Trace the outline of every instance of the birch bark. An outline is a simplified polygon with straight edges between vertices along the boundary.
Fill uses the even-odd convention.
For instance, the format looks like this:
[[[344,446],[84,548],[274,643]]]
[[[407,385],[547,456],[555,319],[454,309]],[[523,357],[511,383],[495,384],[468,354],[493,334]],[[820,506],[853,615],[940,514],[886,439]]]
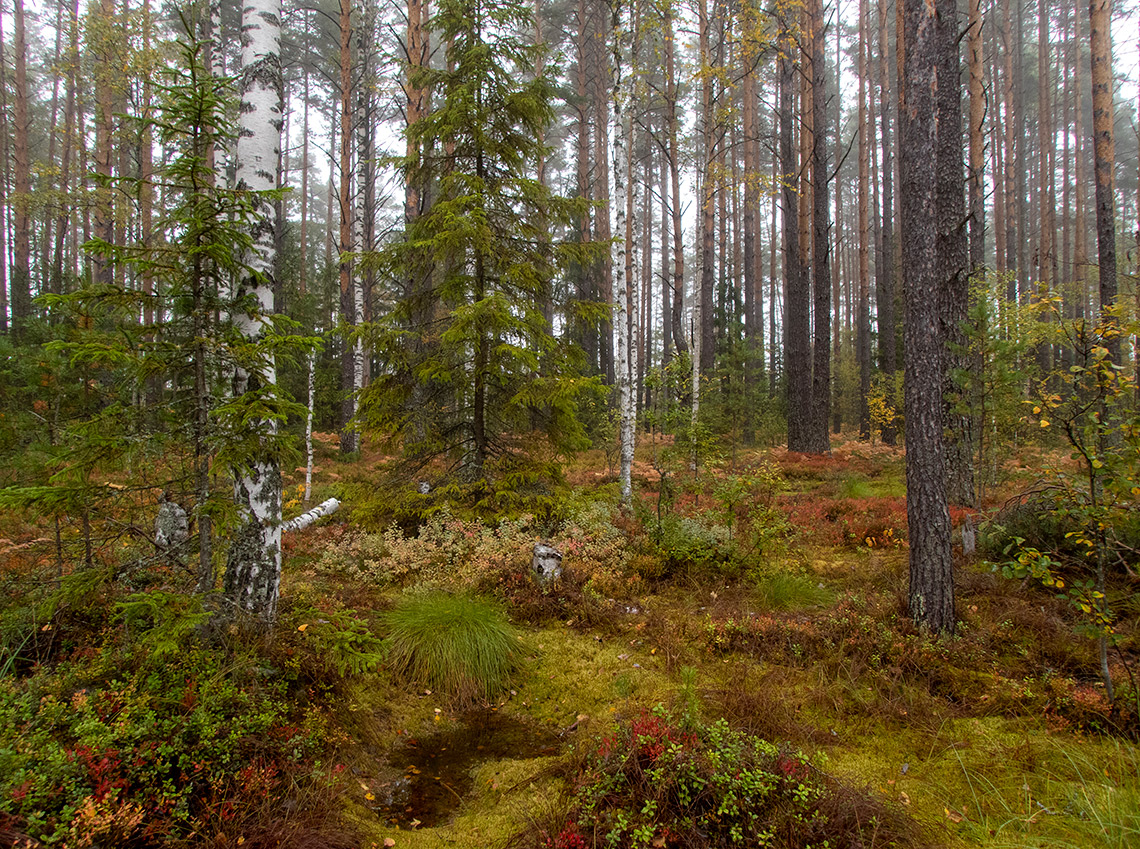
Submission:
[[[631,292],[627,275],[627,256],[630,247],[624,237],[613,241],[613,291],[616,299],[617,351],[616,379],[619,398],[620,424],[620,481],[622,505],[627,507],[631,504],[632,494],[631,474],[635,434],[634,422],[635,414],[631,375],[632,336],[629,319],[632,313]],[[613,37],[612,90],[611,100],[613,127],[611,134],[614,195],[615,232],[624,236],[627,232],[627,174],[626,123],[628,119],[623,113],[625,94],[621,73],[625,37],[620,0],[611,0],[611,9]]]
[[[275,187],[282,121],[283,84],[280,57],[280,0],[248,0],[243,11],[240,128],[237,150],[237,186],[252,193],[269,191]],[[235,499],[244,523],[236,534],[228,556],[225,591],[235,608],[271,626],[276,616],[281,567],[281,476],[278,463],[270,450],[262,450],[235,471]],[[252,343],[265,335],[273,301],[272,271],[274,264],[272,205],[263,200],[250,223],[253,246],[236,291],[233,321],[239,332]],[[270,353],[254,368],[237,368],[234,379],[234,396],[250,392],[262,392],[276,383],[275,360]],[[276,435],[277,423],[269,418],[259,424],[263,449]]]

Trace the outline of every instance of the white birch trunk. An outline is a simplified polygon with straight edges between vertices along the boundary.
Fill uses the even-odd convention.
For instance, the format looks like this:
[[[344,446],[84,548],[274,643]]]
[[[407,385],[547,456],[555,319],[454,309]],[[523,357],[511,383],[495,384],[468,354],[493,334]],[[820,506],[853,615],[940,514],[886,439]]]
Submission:
[[[222,43],[222,27],[221,0],[210,0],[209,9],[209,25],[210,29],[209,40],[211,73],[214,78],[220,80],[226,76],[225,59]],[[215,185],[220,188],[228,186],[228,172],[227,163],[229,152],[224,144],[216,144],[213,153],[213,165]]]
[[[619,236],[613,243],[614,294],[617,302],[617,361],[616,376],[619,399],[620,427],[620,483],[622,505],[630,506],[632,498],[632,486],[631,475],[635,435],[634,408],[631,375],[630,291],[626,277],[626,253],[630,249],[625,239],[627,192],[626,177],[628,152],[625,143],[625,120],[622,101],[626,94],[622,87],[621,73],[624,36],[620,0],[612,0],[613,50],[613,81],[612,104],[614,126],[611,133],[613,149],[612,164],[614,185],[613,208],[616,219],[613,232]]]
[[[691,349],[692,370],[691,375],[691,449],[690,466],[695,476],[698,471],[698,430],[700,395],[700,366],[702,346],[701,319],[701,301],[699,289],[700,272],[695,277],[692,308]]]
[[[243,10],[240,133],[236,151],[238,187],[255,193],[275,188],[282,124],[282,73],[280,61],[280,0],[247,0]],[[281,475],[277,460],[266,450],[235,470],[235,500],[244,523],[235,536],[228,556],[225,592],[236,608],[270,626],[275,621],[281,570]],[[245,270],[237,284],[232,321],[245,338],[254,342],[262,337],[273,309],[272,271],[274,264],[273,205],[263,201],[249,222],[254,243]],[[234,396],[276,384],[275,362],[270,354],[254,373],[239,368],[234,375]],[[261,435],[271,441],[276,433],[276,422],[269,420],[260,423]]]
[[[330,515],[338,510],[341,502],[335,498],[330,498],[313,508],[298,516],[283,523],[281,527],[281,532],[291,532],[303,530],[321,518]]]
[[[315,390],[315,351],[310,351],[308,358],[308,400],[306,416],[305,442],[306,446],[306,473],[303,503],[308,504],[311,497],[313,465],[314,454],[313,450],[312,429],[314,412]]]

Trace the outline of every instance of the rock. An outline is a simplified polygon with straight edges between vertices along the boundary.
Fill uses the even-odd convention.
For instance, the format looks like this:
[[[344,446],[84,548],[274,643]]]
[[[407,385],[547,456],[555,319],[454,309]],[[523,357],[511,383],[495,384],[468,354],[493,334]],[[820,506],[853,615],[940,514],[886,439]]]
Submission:
[[[968,556],[974,554],[976,549],[976,532],[971,517],[966,517],[963,521],[961,528],[963,554]]]
[[[427,481],[422,480],[417,482],[417,489],[420,494],[429,494],[431,490],[431,484]]]
[[[535,544],[533,551],[533,555],[531,567],[533,573],[540,585],[547,585],[561,579],[562,569],[561,563],[563,555],[553,546],[547,543],[540,542]]]
[[[180,560],[180,553],[189,538],[189,525],[187,513],[180,505],[170,499],[170,492],[164,492],[160,498],[159,508],[154,527],[154,541],[160,552],[165,554],[173,561]]]

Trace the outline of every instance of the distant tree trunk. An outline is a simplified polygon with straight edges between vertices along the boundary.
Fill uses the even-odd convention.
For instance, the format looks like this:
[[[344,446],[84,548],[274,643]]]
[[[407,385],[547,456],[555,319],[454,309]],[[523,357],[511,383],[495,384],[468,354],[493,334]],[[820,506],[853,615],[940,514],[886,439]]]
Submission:
[[[262,456],[250,457],[243,468],[235,470],[235,499],[244,523],[235,536],[229,552],[225,585],[226,595],[236,608],[271,627],[276,618],[281,568],[281,471],[271,452],[260,452]],[[237,186],[256,192],[272,189],[280,145],[283,87],[280,57],[280,0],[248,0],[242,19],[243,36],[240,120],[241,124],[237,147]],[[249,270],[238,283],[237,299],[252,300],[258,309],[251,319],[248,311],[239,309],[232,316],[237,329],[249,340],[258,340],[266,329],[266,316],[272,310],[273,223],[263,203],[260,217],[252,222],[254,244],[247,260]],[[239,370],[235,376],[235,395],[277,383],[273,358],[259,374]],[[267,440],[275,436],[276,424],[270,419],[257,425]]]
[[[356,72],[358,83],[355,87],[354,123],[356,132],[356,164],[355,209],[353,229],[353,250],[359,255],[372,251],[374,204],[375,198],[372,190],[373,140],[374,127],[371,92],[374,82],[370,54],[374,32],[371,6],[365,6],[361,12],[361,19],[356,29]],[[353,290],[355,321],[358,327],[370,319],[369,299],[371,290],[369,275],[363,269],[355,269]],[[353,344],[353,389],[356,400],[367,384],[369,376],[369,353],[365,348],[362,336],[358,335]],[[360,448],[360,437],[357,433],[356,442]],[[354,400],[354,409],[358,402]]]
[[[741,88],[744,150],[743,163],[744,191],[742,221],[743,276],[744,298],[744,334],[746,342],[745,385],[749,390],[753,389],[763,366],[762,342],[763,338],[763,324],[758,321],[759,303],[757,296],[759,263],[758,259],[756,217],[760,203],[758,163],[759,127],[757,119],[755,73],[756,54],[748,41],[741,53],[743,79]]]
[[[307,505],[310,501],[312,488],[312,477],[314,462],[314,453],[312,436],[315,400],[315,351],[310,351],[307,360],[307,400],[305,426],[305,441],[306,463],[303,504]]]
[[[700,216],[701,273],[698,298],[700,303],[700,322],[697,332],[701,335],[700,353],[700,369],[707,375],[711,375],[715,361],[715,336],[712,306],[716,263],[715,254],[715,205],[717,200],[719,179],[714,173],[718,145],[715,140],[715,128],[712,62],[709,41],[710,26],[707,0],[700,0],[698,11],[699,60],[701,67],[701,105],[700,120],[702,175],[701,179]]]
[[[831,395],[830,354],[831,339],[830,256],[830,214],[828,196],[829,170],[828,142],[827,77],[822,0],[812,0],[812,93],[813,123],[812,166],[813,238],[812,257],[814,288],[814,351],[812,363],[812,384],[813,404],[811,453],[826,453],[830,451],[829,427]]]
[[[779,213],[780,193],[773,190],[771,194],[769,222],[769,311],[768,315],[769,327],[768,337],[769,341],[769,397],[776,398],[778,380],[776,332],[777,294],[777,225]],[[780,165],[781,156],[775,152],[771,159],[772,187],[779,185]],[[777,94],[781,84],[778,77],[776,84]]]
[[[151,247],[153,240],[153,217],[154,195],[153,172],[153,132],[149,124],[152,106],[152,83],[148,72],[143,80],[142,93],[142,111],[143,125],[139,140],[139,197],[140,241],[145,248]],[[142,285],[144,296],[144,323],[149,327],[154,323],[155,313],[153,306],[154,284],[154,271],[145,267],[142,272]],[[143,0],[143,50],[147,56],[145,68],[150,69],[151,31],[153,26],[150,0]],[[156,402],[160,384],[152,379],[148,388],[148,400]]]
[[[784,24],[781,34],[782,49],[779,60],[779,142],[783,189],[784,280],[785,289],[784,360],[788,397],[788,450],[806,452],[811,447],[810,430],[812,411],[810,344],[809,339],[809,293],[801,267],[798,196],[796,185],[798,169],[793,147],[793,106],[794,64],[791,56],[794,46],[789,29]]]
[[[29,94],[26,69],[27,53],[23,0],[15,0],[13,7],[13,46],[15,70],[14,81],[15,85],[13,118],[14,162],[14,191],[10,201],[14,214],[13,262],[11,280],[11,303],[13,328],[17,338],[23,335],[23,330],[32,316],[30,239],[31,231],[30,205],[31,201],[31,172],[29,139],[30,121],[28,103]]]
[[[999,275],[1007,271],[1006,219],[1008,198],[1005,193],[1005,178],[1003,101],[1001,94],[1006,84],[1001,70],[1002,52],[999,39],[1000,27],[992,26],[990,30],[991,34],[992,79],[993,83],[988,106],[991,115],[990,136],[992,159],[995,261],[994,266]]]
[[[1087,67],[1079,56],[1076,65],[1076,79],[1074,87],[1075,146],[1074,182],[1075,186],[1074,211],[1075,224],[1074,241],[1074,273],[1079,285],[1074,300],[1074,319],[1082,319],[1086,316],[1085,308],[1088,298],[1090,272],[1087,219],[1088,215],[1087,180],[1086,162],[1088,137],[1083,95]],[[1083,20],[1080,11],[1081,3],[1075,9],[1076,43],[1082,43],[1084,32]]]
[[[108,182],[112,175],[114,98],[113,77],[116,60],[113,44],[114,0],[101,0],[100,11],[93,19],[97,25],[97,35],[91,39],[96,58],[94,75],[96,108],[95,121],[95,168],[96,182],[94,206],[94,236],[110,244],[114,242],[114,218]],[[103,257],[95,256],[93,260],[95,282],[105,285],[112,283],[112,267]]]
[[[1017,196],[1015,129],[1017,123],[1014,52],[1014,38],[1012,32],[1012,17],[1011,4],[1015,0],[1002,0],[1002,38],[1004,58],[1003,78],[1004,124],[1004,161],[1005,167],[1003,192],[1005,200],[1006,248],[1004,267],[1010,274],[1007,282],[1006,299],[1011,304],[1017,303],[1017,264],[1018,258],[1017,237],[1020,218]]]
[[[675,66],[675,43],[673,25],[673,4],[669,1],[666,5],[665,18],[666,101],[668,117],[668,155],[670,172],[673,246],[672,303],[671,323],[673,340],[678,353],[683,355],[689,352],[683,325],[684,289],[684,255],[682,218],[681,214],[680,169],[678,95]]]
[[[1053,271],[1054,247],[1053,219],[1051,211],[1054,163],[1050,89],[1051,85],[1051,74],[1048,0],[1038,0],[1038,121],[1038,227],[1037,298],[1045,298],[1052,294],[1054,281]],[[1036,358],[1041,376],[1047,375],[1052,367],[1052,346],[1045,341],[1036,346]]]
[[[584,200],[590,199],[589,173],[590,169],[590,103],[587,83],[588,40],[589,36],[586,0],[578,0],[576,21],[574,78],[575,84],[575,137],[576,196]],[[599,369],[598,350],[598,334],[595,322],[586,320],[581,316],[575,316],[571,328],[574,337],[583,348],[590,373]],[[593,282],[593,268],[584,262],[575,265],[575,297],[582,304],[596,299]],[[584,211],[580,213],[577,240],[581,245],[591,242],[591,212]]]
[[[869,440],[871,433],[869,406],[871,362],[870,345],[870,227],[868,210],[869,200],[869,172],[871,143],[868,136],[867,89],[867,56],[870,39],[869,0],[861,0],[859,18],[858,93],[859,155],[858,213],[859,255],[859,282],[856,327],[856,344],[860,386],[859,415],[860,438]]]
[[[673,338],[672,305],[672,278],[671,259],[669,247],[669,238],[671,218],[671,204],[670,181],[668,171],[668,157],[666,149],[660,158],[660,175],[661,231],[660,235],[661,253],[661,305],[662,327],[662,353],[661,364],[663,369],[669,365],[672,356]]]
[[[593,9],[592,61],[591,65],[594,117],[594,178],[592,182],[592,195],[596,205],[595,216],[595,239],[602,244],[608,244],[612,238],[609,175],[611,167],[609,149],[609,89],[611,81],[610,54],[606,49],[610,38],[609,22],[603,12],[603,6]],[[611,320],[602,320],[599,333],[600,370],[609,385],[615,385],[614,328]],[[616,295],[612,289],[613,274],[611,254],[603,251],[595,270],[599,286],[598,299],[607,306],[614,307]]]
[[[982,19],[979,0],[969,0],[968,32],[969,104],[969,163],[968,194],[970,275],[978,274],[985,264],[985,229],[984,120],[986,105],[983,46]]]
[[[356,344],[347,336],[357,322],[355,290],[351,257],[353,228],[352,166],[353,134],[352,107],[353,73],[351,43],[352,33],[352,0],[340,0],[339,30],[340,42],[340,132],[339,177],[339,230],[338,257],[341,322],[344,335],[341,351],[341,374],[340,449],[342,454],[352,454],[358,450],[357,434],[350,425],[356,413]]]
[[[3,24],[3,15],[0,13],[0,330],[8,332],[9,287],[8,264],[9,249],[10,199],[11,193],[8,179],[11,169],[9,138],[10,134],[10,124],[7,93],[8,89],[7,65]]]
[[[890,84],[888,26],[888,0],[878,0],[879,26],[879,65],[880,113],[882,144],[882,218],[880,240],[879,262],[876,267],[877,328],[879,339],[879,367],[882,372],[888,398],[893,398],[894,380],[897,364],[896,359],[895,258],[893,180],[894,166],[892,154],[890,107],[892,102]],[[893,421],[883,423],[881,437],[885,445],[894,445],[896,441],[896,428]]]
[[[1113,82],[1111,32],[1111,0],[1090,0],[1090,32],[1096,220],[1099,268],[1099,298],[1102,322],[1107,326],[1116,324],[1116,319],[1105,312],[1117,302],[1117,275],[1115,233],[1115,183],[1113,171],[1115,148],[1113,120]],[[1119,364],[1121,360],[1119,335],[1111,334],[1103,340],[1113,362]]]
[[[904,64],[899,111],[901,230],[906,318],[905,396],[907,505],[910,559],[909,612],[919,626],[941,633],[953,633],[955,623],[949,516],[943,462],[943,380],[944,364],[940,293],[945,279],[939,268],[939,234],[938,183],[930,163],[937,161],[937,80],[948,70],[938,62],[944,57],[934,7],[925,0],[902,0]]]
[[[301,298],[307,294],[308,254],[309,168],[309,122],[310,99],[309,72],[307,65],[302,68],[303,101],[301,171],[298,287]],[[308,27],[305,31],[306,51],[308,46]]]
[[[1025,100],[1024,45],[1025,25],[1023,0],[1014,0],[1016,4],[1016,19],[1013,42],[1014,72],[1014,102],[1015,122],[1013,126],[1015,155],[1014,162],[1015,191],[1013,195],[1017,212],[1017,235],[1013,242],[1015,249],[1015,261],[1011,264],[1017,271],[1014,302],[1023,303],[1028,299],[1029,275],[1029,263],[1027,251],[1030,242],[1029,193],[1027,185],[1028,165],[1028,154],[1026,142],[1029,129],[1027,125]]]
[[[834,243],[836,250],[835,261],[831,262],[832,284],[832,303],[836,305],[837,316],[832,328],[832,361],[837,369],[842,361],[843,324],[838,318],[838,306],[842,302],[843,284],[843,269],[841,260],[844,242],[844,225],[843,180],[838,177],[835,181]],[[835,84],[831,98],[834,102],[834,116],[836,131],[834,135],[834,154],[836,163],[841,163],[844,154],[842,137],[843,117],[842,77],[843,28],[836,25]],[[840,383],[837,379],[833,382],[832,431],[836,434],[842,433],[843,411],[840,395]],[[864,40],[866,36],[860,19],[858,37],[860,57],[857,61],[857,75],[862,73],[862,60]],[[866,404],[866,393],[861,392],[858,404],[861,409]],[[856,358],[860,363],[858,349],[860,339],[856,337]],[[860,135],[860,144],[864,141]]]
[[[64,118],[64,127],[60,160],[60,191],[62,197],[67,197],[71,189],[71,173],[76,127],[76,81],[79,58],[78,46],[79,12],[78,0],[73,0],[69,6],[68,31],[68,47],[64,64],[66,72]],[[71,204],[61,203],[58,205],[52,273],[52,290],[61,294],[64,290],[64,258],[66,237],[73,218]]]

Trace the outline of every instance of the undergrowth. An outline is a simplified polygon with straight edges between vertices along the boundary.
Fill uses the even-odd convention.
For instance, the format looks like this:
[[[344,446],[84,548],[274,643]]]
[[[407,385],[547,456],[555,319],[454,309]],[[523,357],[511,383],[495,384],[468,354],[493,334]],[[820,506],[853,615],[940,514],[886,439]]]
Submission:
[[[866,793],[849,788],[818,769],[799,751],[782,748],[758,737],[735,731],[722,719],[704,725],[687,714],[677,716],[660,706],[620,723],[615,731],[587,746],[586,753],[572,779],[575,789],[567,810],[516,839],[515,845],[570,849],[599,846],[619,848],[661,846],[714,847],[776,847],[794,849],[813,847],[876,847],[918,845],[919,829],[902,811]]]

